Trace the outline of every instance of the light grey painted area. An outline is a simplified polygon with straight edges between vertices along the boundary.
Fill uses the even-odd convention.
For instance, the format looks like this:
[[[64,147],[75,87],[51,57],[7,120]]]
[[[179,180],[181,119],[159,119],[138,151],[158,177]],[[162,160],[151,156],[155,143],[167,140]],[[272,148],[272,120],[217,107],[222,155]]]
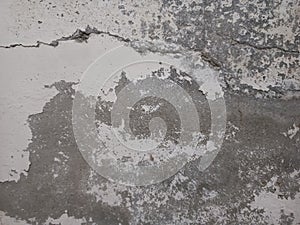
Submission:
[[[2,0],[0,4],[0,63],[1,67],[0,86],[0,220],[3,225],[26,224],[81,224],[114,225],[139,224],[152,225],[179,224],[300,224],[300,68],[299,64],[300,28],[300,3],[296,0],[262,1],[227,0],[223,1],[162,0],[124,1],[91,0],[85,1],[40,0]],[[172,176],[162,182],[146,186],[127,186],[101,176],[85,161],[73,131],[72,108],[77,89],[83,74],[97,58],[120,45],[125,45],[141,57],[169,57],[179,61],[185,73],[178,68],[171,70],[170,75],[192,98],[198,113],[203,135],[208,137],[212,119],[207,99],[220,97],[212,77],[217,74],[226,107],[226,130],[220,151],[206,170],[201,170],[198,159],[191,160]],[[130,107],[132,120],[129,124],[135,135],[149,137],[152,130],[164,131],[165,137],[177,144],[180,116],[169,103],[160,102],[161,109],[156,108],[159,99],[149,98]],[[111,108],[116,97],[128,83],[130,74],[136,69],[123,69],[108,92],[105,99],[97,99],[95,118],[98,127],[111,126]],[[199,65],[213,73],[206,77],[207,85],[201,86],[194,82],[202,77],[192,73]],[[134,161],[138,165],[156,165],[156,155],[146,153],[146,160]],[[143,121],[150,121],[149,112],[154,113],[156,120],[147,127]],[[156,76],[164,76],[158,68],[150,70]],[[127,55],[129,61],[134,55]],[[143,66],[138,68],[143,74]]]

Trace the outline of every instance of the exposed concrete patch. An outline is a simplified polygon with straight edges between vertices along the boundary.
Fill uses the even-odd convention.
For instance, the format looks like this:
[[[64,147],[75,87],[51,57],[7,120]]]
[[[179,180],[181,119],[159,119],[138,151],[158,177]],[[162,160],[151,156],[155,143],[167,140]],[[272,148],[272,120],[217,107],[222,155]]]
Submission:
[[[59,90],[59,94],[46,104],[42,114],[32,115],[29,121],[34,137],[28,149],[30,153],[31,168],[27,177],[22,177],[18,183],[10,182],[1,183],[0,187],[3,194],[1,208],[7,215],[21,218],[28,221],[34,217],[36,222],[45,222],[49,217],[58,218],[67,210],[69,216],[80,219],[84,218],[90,219],[98,224],[155,224],[164,224],[168,223],[181,224],[190,221],[201,223],[220,223],[225,220],[235,223],[248,223],[255,221],[260,224],[266,224],[269,218],[260,211],[253,211],[249,214],[247,206],[254,198],[253,193],[260,193],[268,182],[275,176],[281,176],[282,172],[291,173],[295,170],[299,170],[299,151],[297,142],[286,138],[281,134],[284,127],[289,127],[295,120],[299,120],[299,111],[294,108],[300,105],[298,100],[262,100],[258,101],[249,97],[238,97],[228,95],[229,120],[239,128],[239,132],[235,134],[235,140],[230,139],[225,141],[222,151],[213,164],[207,171],[199,173],[193,164],[188,165],[174,177],[160,184],[142,188],[135,187],[127,188],[121,185],[112,184],[95,173],[91,176],[90,169],[81,156],[77,148],[72,134],[71,123],[72,84],[64,82],[60,82],[53,85]],[[296,176],[289,176],[289,181],[279,184],[285,191],[284,195],[290,198],[294,198],[299,190],[299,183]],[[40,202],[48,202],[42,207],[38,206]],[[70,157],[62,164],[64,156]],[[100,187],[100,192],[94,191]],[[54,161],[57,157],[61,161]],[[294,184],[295,192],[291,188]],[[163,222],[157,218],[164,218]],[[285,110],[292,107],[294,110]],[[54,178],[54,173],[59,175]]]

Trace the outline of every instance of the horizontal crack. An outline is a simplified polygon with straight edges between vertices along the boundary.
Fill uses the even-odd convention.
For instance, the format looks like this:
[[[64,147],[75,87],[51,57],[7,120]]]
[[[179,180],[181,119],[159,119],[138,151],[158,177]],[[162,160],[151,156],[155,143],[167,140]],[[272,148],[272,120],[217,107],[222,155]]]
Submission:
[[[109,36],[117,39],[122,42],[128,43],[131,42],[131,47],[133,47],[136,51],[141,52],[146,51],[155,52],[159,52],[164,54],[185,52],[187,49],[182,49],[172,50],[163,48],[160,46],[154,46],[153,43],[150,46],[149,43],[144,46],[138,46],[140,47],[135,46],[135,41],[133,41],[128,38],[123,37],[106,31],[101,31],[94,27],[87,26],[84,30],[78,29],[72,34],[66,37],[64,37],[54,40],[49,43],[41,41],[38,41],[34,44],[27,45],[20,43],[13,44],[6,46],[0,46],[0,48],[6,48],[6,49],[18,47],[29,48],[38,48],[43,45],[47,46],[56,47],[62,42],[69,41],[85,42],[89,39],[91,34],[97,34],[95,35],[105,34]],[[191,51],[200,53],[202,59],[214,67],[221,67],[221,64],[215,59],[211,57],[208,53],[198,49],[188,49]]]
[[[49,43],[40,41],[38,41],[34,44],[27,45],[19,43],[13,44],[6,46],[0,46],[0,48],[13,48],[17,47],[32,48],[38,48],[42,45],[50,46],[52,47],[56,47],[61,43],[59,42],[71,41],[84,42],[88,40],[91,34],[97,34],[97,35],[101,34],[105,34],[112,37],[116,38],[120,41],[125,42],[127,43],[131,41],[130,39],[122,37],[116,34],[113,34],[109,32],[105,31],[101,31],[95,28],[96,27],[92,28],[88,25],[85,30],[83,30],[77,29],[72,35],[65,37],[60,38],[53,41]]]
[[[239,40],[232,37],[231,35],[223,33],[216,32],[215,34],[221,38],[223,40],[230,42],[230,43],[232,46],[237,45],[241,45],[253,48],[257,50],[276,50],[281,51],[286,53],[295,54],[299,54],[300,52],[299,50],[292,50],[286,49],[282,47],[278,46],[274,46],[266,45],[264,46],[260,45],[256,45],[249,42]]]
[[[246,42],[240,41],[232,38],[229,40],[231,40],[233,45],[237,45],[236,44],[240,45],[244,45],[250,47],[260,50],[277,50],[282,51],[288,53],[295,54],[299,54],[300,52],[296,50],[288,50],[284,48],[277,46],[261,46],[252,44],[248,42]]]

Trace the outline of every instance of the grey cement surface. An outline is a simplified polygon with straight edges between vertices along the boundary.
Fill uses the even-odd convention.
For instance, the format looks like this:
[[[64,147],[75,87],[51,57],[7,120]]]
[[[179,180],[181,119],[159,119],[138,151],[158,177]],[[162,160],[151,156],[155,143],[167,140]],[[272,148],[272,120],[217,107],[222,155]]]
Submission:
[[[103,225],[148,224],[162,225],[169,224],[300,224],[300,69],[299,65],[300,19],[300,2],[295,0],[269,1],[93,1],[4,1],[0,2],[1,22],[0,56],[1,62],[1,147],[0,220],[3,225],[20,224],[91,224]],[[179,172],[160,183],[147,186],[127,186],[108,180],[91,169],[80,153],[73,133],[72,112],[75,91],[86,68],[99,56],[120,44],[125,44],[142,55],[152,53],[170,56],[178,54],[201,58],[201,62],[219,74],[226,104],[227,116],[225,137],[220,151],[210,166],[204,171],[198,170],[198,160],[188,162]],[[166,137],[176,142],[179,118],[168,103],[157,115],[164,119],[169,128]],[[131,126],[137,136],[149,135],[149,128],[142,122],[148,119],[142,114],[134,114],[132,118],[143,118],[138,123],[132,122]],[[109,113],[98,111],[96,118],[110,125]],[[191,94],[197,88],[187,82],[184,88]],[[127,83],[125,79],[119,81],[119,86],[112,88],[116,92]],[[210,129],[208,120],[200,116],[205,122],[204,134]],[[195,93],[199,103],[204,95]],[[149,99],[147,103],[155,105],[157,100]],[[98,101],[99,106],[111,103]],[[207,111],[205,104],[198,108]],[[151,156],[148,161],[156,161]]]

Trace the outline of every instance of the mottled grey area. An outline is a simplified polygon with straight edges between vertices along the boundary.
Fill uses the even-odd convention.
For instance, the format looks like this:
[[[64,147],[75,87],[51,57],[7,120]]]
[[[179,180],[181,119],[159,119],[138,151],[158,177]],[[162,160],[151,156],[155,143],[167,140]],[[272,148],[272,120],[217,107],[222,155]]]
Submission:
[[[163,25],[163,39],[168,42],[175,43],[183,46],[187,49],[205,54],[209,59],[213,59],[215,65],[221,67],[227,79],[228,84],[235,86],[239,81],[238,77],[246,75],[250,77],[254,77],[258,80],[263,80],[267,81],[270,76],[281,78],[277,82],[278,89],[283,90],[299,90],[299,88],[285,84],[283,80],[287,78],[300,79],[299,64],[300,28],[299,24],[300,18],[299,10],[300,6],[298,1],[221,1],[217,2],[213,1],[192,1],[188,4],[183,1],[175,1],[164,1],[162,10],[172,14],[175,19],[173,28],[167,21]],[[150,38],[155,39],[155,33],[156,29],[149,29]]]
[[[188,179],[183,180],[171,178],[160,184],[144,187],[127,188],[121,191],[122,201],[120,206],[112,207],[101,202],[96,202],[93,196],[87,193],[90,169],[79,153],[72,132],[71,115],[73,84],[61,81],[53,85],[59,92],[44,108],[42,113],[30,116],[29,121],[33,136],[32,142],[29,146],[31,166],[27,177],[23,176],[19,182],[6,182],[1,184],[1,210],[7,212],[9,216],[21,218],[29,222],[29,218],[36,218],[35,225],[45,222],[48,217],[57,218],[67,209],[69,216],[90,218],[97,224],[185,224],[269,224],[262,210],[252,209],[247,204],[254,200],[254,193],[260,193],[273,176],[278,176],[276,185],[268,187],[268,191],[274,192],[277,187],[280,193],[279,198],[294,199],[299,190],[299,173],[294,177],[290,177],[290,173],[300,169],[299,139],[290,139],[281,134],[295,122],[300,124],[300,99],[284,100],[277,99],[259,100],[240,94],[225,93],[228,110],[228,122],[240,128],[235,137],[228,136],[223,145],[222,150],[208,170],[200,173],[192,162],[179,172]],[[283,212],[279,224],[297,224],[293,215]],[[97,184],[110,182],[100,176],[94,175],[93,182]],[[61,150],[68,159],[63,164],[54,161],[55,156],[63,160],[62,155],[58,154]],[[174,197],[180,190],[185,198],[178,200]],[[58,177],[54,178],[53,173],[58,173]],[[212,192],[216,196],[209,196]],[[128,204],[132,206],[128,211]],[[230,129],[227,135],[231,135]]]

